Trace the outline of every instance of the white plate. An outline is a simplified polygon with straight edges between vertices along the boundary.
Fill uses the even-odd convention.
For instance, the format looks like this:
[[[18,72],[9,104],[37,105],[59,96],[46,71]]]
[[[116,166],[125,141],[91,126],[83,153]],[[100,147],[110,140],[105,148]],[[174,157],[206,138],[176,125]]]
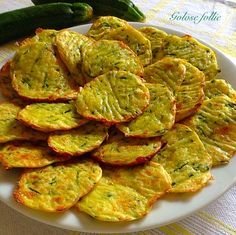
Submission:
[[[169,195],[163,198],[157,202],[151,212],[143,219],[137,221],[126,223],[114,223],[100,222],[82,213],[78,213],[73,209],[67,212],[60,214],[45,213],[27,208],[15,202],[12,197],[12,192],[19,176],[19,170],[4,171],[0,166],[0,200],[21,213],[33,219],[35,219],[41,222],[66,229],[88,232],[114,233],[131,232],[139,231],[153,228],[177,221],[189,215],[210,203],[221,195],[236,182],[236,172],[235,168],[236,164],[236,157],[234,157],[228,165],[213,169],[212,172],[214,179],[213,183],[204,188],[199,192],[189,195],[181,194],[177,196]],[[211,46],[216,52],[219,65],[222,70],[221,74],[224,79],[228,81],[236,88],[236,79],[234,79],[236,72],[236,66],[222,53],[215,48]],[[83,25],[72,28],[72,29],[81,33],[86,33],[90,25]],[[181,36],[183,33],[164,28],[157,27],[164,30],[168,33]],[[147,24],[131,23],[136,27],[147,26]]]

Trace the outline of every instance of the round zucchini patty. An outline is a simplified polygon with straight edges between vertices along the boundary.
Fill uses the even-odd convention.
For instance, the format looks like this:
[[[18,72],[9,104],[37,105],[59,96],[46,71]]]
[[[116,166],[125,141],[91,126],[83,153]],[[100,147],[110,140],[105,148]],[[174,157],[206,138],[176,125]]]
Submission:
[[[34,103],[27,106],[18,113],[17,119],[27,125],[35,129],[45,132],[49,132],[57,130],[69,130],[80,126],[84,124],[88,121],[80,116],[76,111],[74,103]]]
[[[105,139],[106,139],[108,135],[107,131],[107,127],[98,123],[89,122],[89,123],[79,128],[74,129],[69,131],[65,131],[51,134],[48,140],[48,144],[53,150],[59,154],[71,156],[79,156],[83,154],[91,151],[100,146]]]
[[[40,42],[34,42],[20,47],[13,58],[11,65],[12,79],[12,85],[19,95],[22,97],[33,100],[45,101],[66,100],[74,99],[77,95],[78,90],[79,88],[72,79],[69,74],[62,62],[56,55],[53,49],[52,45],[46,43]]]
[[[175,119],[176,110],[175,99],[172,92],[164,85],[160,84],[153,84],[148,83],[144,84],[148,87],[150,94],[151,98],[150,99],[150,103],[148,107],[144,112],[144,113],[139,116],[135,119],[130,122],[126,123],[118,124],[117,128],[125,134],[125,136],[141,137],[142,138],[154,137],[163,135],[164,133],[174,125]]]
[[[161,146],[160,138],[126,138],[122,133],[114,132],[109,135],[109,139],[105,142],[97,149],[92,153],[92,156],[101,162],[105,163],[105,164],[121,166],[126,165],[133,165],[140,164],[148,160],[153,156],[160,150]]]
[[[19,142],[15,143],[11,143],[7,144],[0,150],[0,154],[1,162],[5,169],[16,168],[20,167],[21,168],[36,168],[41,167],[52,164],[53,163],[67,160],[69,159],[64,157],[58,156],[56,156],[54,152],[50,151],[51,150],[47,147],[34,144],[27,142]]]
[[[166,171],[170,174],[172,181],[172,187],[169,191],[175,193],[194,192],[200,189],[205,186],[212,177],[210,171],[212,164],[212,159],[205,149],[197,134],[186,126],[180,124],[176,124],[173,129],[169,130],[162,138],[162,141],[166,144],[162,150],[153,157],[151,161],[157,162],[163,166]]]
[[[171,187],[171,180],[169,175],[159,163],[149,162],[146,164],[141,166],[114,168],[103,168],[103,176],[94,189],[79,201],[75,206],[80,210],[99,220],[108,221],[130,221],[142,218],[150,211],[154,202],[168,191]]]
[[[213,166],[225,164],[229,162],[231,157],[235,154],[236,150],[236,103],[234,99],[232,99],[225,95],[217,96],[210,99],[204,101],[199,109],[194,115],[184,122],[187,125],[196,132],[203,143],[207,151],[213,159]]]
[[[98,164],[90,160],[82,160],[82,161],[66,163],[48,166],[43,168],[26,170],[22,175],[18,183],[18,188],[14,191],[14,196],[17,202],[34,209],[50,212],[57,212],[64,211],[70,208],[77,203],[77,201],[91,190],[100,179],[102,175],[102,171]]]
[[[141,76],[143,73],[143,68],[138,58],[135,54],[127,45],[120,41],[110,40],[100,40],[90,44],[85,45],[83,49],[83,62],[82,67],[83,71],[88,77],[93,78],[110,71],[115,70],[129,71],[130,72]]]
[[[34,130],[23,125],[18,121],[17,120],[17,115],[18,113],[21,109],[21,107],[13,103],[9,102],[0,103],[0,143],[4,143],[9,141],[18,140],[43,141],[47,140],[47,135],[44,133]]]
[[[107,73],[96,78],[90,82],[85,85],[78,94],[76,104],[78,113],[88,119],[100,121],[109,124],[114,124],[122,122],[130,121],[138,116],[145,110],[149,103],[150,97],[149,90],[145,85],[141,78],[129,72],[121,71],[112,71]]]

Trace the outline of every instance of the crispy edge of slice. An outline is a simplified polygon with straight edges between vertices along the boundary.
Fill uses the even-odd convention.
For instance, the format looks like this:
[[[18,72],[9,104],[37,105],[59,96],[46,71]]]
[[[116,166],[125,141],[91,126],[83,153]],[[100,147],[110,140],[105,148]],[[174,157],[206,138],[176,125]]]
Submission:
[[[4,97],[11,100],[14,99],[18,99],[19,97],[15,90],[12,87],[11,82],[10,69],[11,59],[4,64],[0,70],[0,91]]]

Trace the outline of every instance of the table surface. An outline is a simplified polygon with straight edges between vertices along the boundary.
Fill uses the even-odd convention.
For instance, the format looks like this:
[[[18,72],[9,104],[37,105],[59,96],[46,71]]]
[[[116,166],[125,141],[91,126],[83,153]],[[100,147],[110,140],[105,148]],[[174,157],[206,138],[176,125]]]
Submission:
[[[228,55],[230,59],[236,63],[236,1],[215,0],[201,0],[197,1],[179,0],[133,0],[147,16],[146,22],[160,26],[167,27],[193,35],[210,43]],[[152,230],[136,233],[139,234],[166,234],[175,235],[182,234],[186,235],[197,234],[205,234],[209,235],[222,234],[236,234],[236,184],[231,189],[226,192],[223,196],[205,208],[188,217],[176,223],[165,226]],[[69,235],[86,234],[57,228],[37,222],[19,213],[0,202],[0,235],[42,235]],[[201,22],[197,24],[185,21],[171,21],[171,15],[175,13],[180,15],[186,13],[195,15],[213,11],[220,15],[221,20],[218,22]],[[30,0],[0,0],[0,13],[9,10],[31,5]],[[15,44],[11,43],[0,47],[0,61],[6,58],[15,48]]]

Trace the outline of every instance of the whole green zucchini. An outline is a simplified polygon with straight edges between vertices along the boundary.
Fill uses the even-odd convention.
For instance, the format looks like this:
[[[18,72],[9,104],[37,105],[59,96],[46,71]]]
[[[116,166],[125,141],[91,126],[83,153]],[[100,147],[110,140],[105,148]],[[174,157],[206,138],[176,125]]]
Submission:
[[[93,7],[94,11],[94,14],[101,16],[106,15],[111,15],[116,16],[129,21],[143,21],[145,20],[145,16],[132,1],[128,0],[32,0],[32,2],[36,5],[55,2],[69,2],[67,3],[81,2],[86,3]]]
[[[41,5],[37,6],[33,6],[12,11],[0,14],[0,44],[29,34],[34,32],[36,28],[40,27],[44,28],[48,28],[59,29],[76,25],[83,22],[88,21],[92,18],[93,14],[93,9],[88,4],[84,3],[75,3],[71,4],[67,3],[53,3],[49,4]]]

